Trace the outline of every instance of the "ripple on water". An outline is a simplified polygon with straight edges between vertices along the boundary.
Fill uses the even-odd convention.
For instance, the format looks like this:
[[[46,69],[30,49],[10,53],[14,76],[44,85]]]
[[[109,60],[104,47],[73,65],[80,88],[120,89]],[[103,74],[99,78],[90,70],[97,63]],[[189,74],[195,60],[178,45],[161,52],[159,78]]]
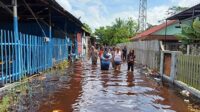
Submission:
[[[163,87],[161,88],[157,85],[151,80],[147,79],[147,78],[139,72],[143,71],[139,68],[136,68],[133,73],[127,71],[126,64],[123,64],[120,72],[116,72],[111,69],[108,71],[100,71],[99,62],[97,66],[91,66],[90,62],[86,62],[82,63],[81,62],[77,62],[71,76],[71,80],[68,80],[69,84],[66,83],[65,77],[59,79],[62,83],[59,87],[64,91],[59,91],[53,101],[60,103],[51,105],[51,109],[46,108],[47,111],[52,109],[58,109],[63,110],[67,112],[69,111],[80,112],[173,112],[178,111],[183,112],[187,111],[187,104],[185,104],[183,100],[174,93],[167,88]],[[64,83],[63,88],[61,87]],[[178,107],[181,106],[181,108]]]

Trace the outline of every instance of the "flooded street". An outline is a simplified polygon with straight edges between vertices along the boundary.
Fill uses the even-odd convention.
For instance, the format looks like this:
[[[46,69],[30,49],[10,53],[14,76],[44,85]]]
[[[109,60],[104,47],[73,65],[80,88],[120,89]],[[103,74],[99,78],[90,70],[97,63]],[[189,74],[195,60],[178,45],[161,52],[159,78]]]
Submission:
[[[190,112],[191,110],[190,104],[185,103],[183,99],[180,94],[177,94],[177,91],[169,88],[170,87],[160,85],[151,79],[146,77],[145,75],[141,73],[141,68],[135,67],[134,73],[127,73],[126,63],[122,65],[121,72],[115,72],[111,69],[108,71],[101,71],[99,65],[93,66],[88,62],[76,62],[71,72],[72,72],[70,76],[71,78],[68,83],[63,83],[63,89],[57,89],[54,93],[46,95],[47,99],[41,102],[40,101],[39,112],[73,112],[71,111],[78,112],[176,112],[174,111],[181,112]]]

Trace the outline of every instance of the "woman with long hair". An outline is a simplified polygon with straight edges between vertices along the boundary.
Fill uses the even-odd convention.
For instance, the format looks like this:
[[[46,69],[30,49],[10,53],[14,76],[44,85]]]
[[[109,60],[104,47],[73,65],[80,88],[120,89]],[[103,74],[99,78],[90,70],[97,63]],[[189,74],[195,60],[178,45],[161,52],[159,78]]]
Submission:
[[[114,54],[114,58],[115,70],[119,71],[121,69],[122,57],[122,53],[118,47],[117,46],[115,53]]]

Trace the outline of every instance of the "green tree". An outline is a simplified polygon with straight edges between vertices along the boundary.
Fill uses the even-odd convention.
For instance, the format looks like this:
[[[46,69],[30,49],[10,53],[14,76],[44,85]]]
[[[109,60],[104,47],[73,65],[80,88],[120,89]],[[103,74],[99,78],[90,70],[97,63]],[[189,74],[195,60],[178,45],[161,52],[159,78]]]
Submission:
[[[104,45],[115,45],[119,43],[126,42],[128,42],[130,37],[131,37],[135,36],[137,28],[137,23],[131,18],[130,18],[127,20],[122,20],[121,18],[117,18],[114,23],[110,26],[101,27],[95,30],[95,36],[96,34],[99,38],[100,39],[99,42]]]
[[[180,33],[176,35],[177,39],[181,40],[184,44],[192,44],[200,41],[200,21],[198,16],[191,25],[183,24],[181,26],[182,30],[181,33]]]
[[[179,39],[183,44],[187,45],[187,54],[190,54],[190,48],[191,47],[194,49],[191,49],[192,50],[191,54],[198,55],[199,55],[198,44],[200,41],[200,22],[199,17],[197,17],[192,24],[188,25],[186,24],[182,24],[181,26],[182,30],[181,33],[180,33],[176,35],[177,39]]]
[[[169,8],[167,12],[167,14],[171,16],[183,11],[187,9],[188,9],[188,7],[174,6],[173,6]]]
[[[185,10],[189,8],[188,7],[174,6],[173,5],[172,7],[168,8],[167,12],[166,10],[167,16],[172,16]],[[158,21],[159,23],[163,23],[166,19],[167,18],[164,18]]]

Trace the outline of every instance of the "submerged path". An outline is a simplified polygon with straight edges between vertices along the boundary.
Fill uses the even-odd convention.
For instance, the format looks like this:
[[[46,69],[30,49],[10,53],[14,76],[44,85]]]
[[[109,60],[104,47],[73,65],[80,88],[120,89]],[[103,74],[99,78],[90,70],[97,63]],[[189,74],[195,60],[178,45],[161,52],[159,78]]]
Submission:
[[[188,110],[188,106],[176,91],[165,86],[160,85],[155,82],[141,73],[141,68],[135,67],[134,73],[127,73],[126,64],[122,64],[121,72],[114,72],[112,69],[108,71],[101,71],[99,65],[93,66],[88,62],[76,62],[73,68],[73,72],[71,76],[71,80],[63,86],[68,86],[64,89],[62,89],[51,95],[49,100],[53,100],[53,103],[48,103],[52,101],[45,101],[40,105],[39,112],[72,112],[70,111],[81,112],[176,112],[174,111],[181,112],[191,112]]]

